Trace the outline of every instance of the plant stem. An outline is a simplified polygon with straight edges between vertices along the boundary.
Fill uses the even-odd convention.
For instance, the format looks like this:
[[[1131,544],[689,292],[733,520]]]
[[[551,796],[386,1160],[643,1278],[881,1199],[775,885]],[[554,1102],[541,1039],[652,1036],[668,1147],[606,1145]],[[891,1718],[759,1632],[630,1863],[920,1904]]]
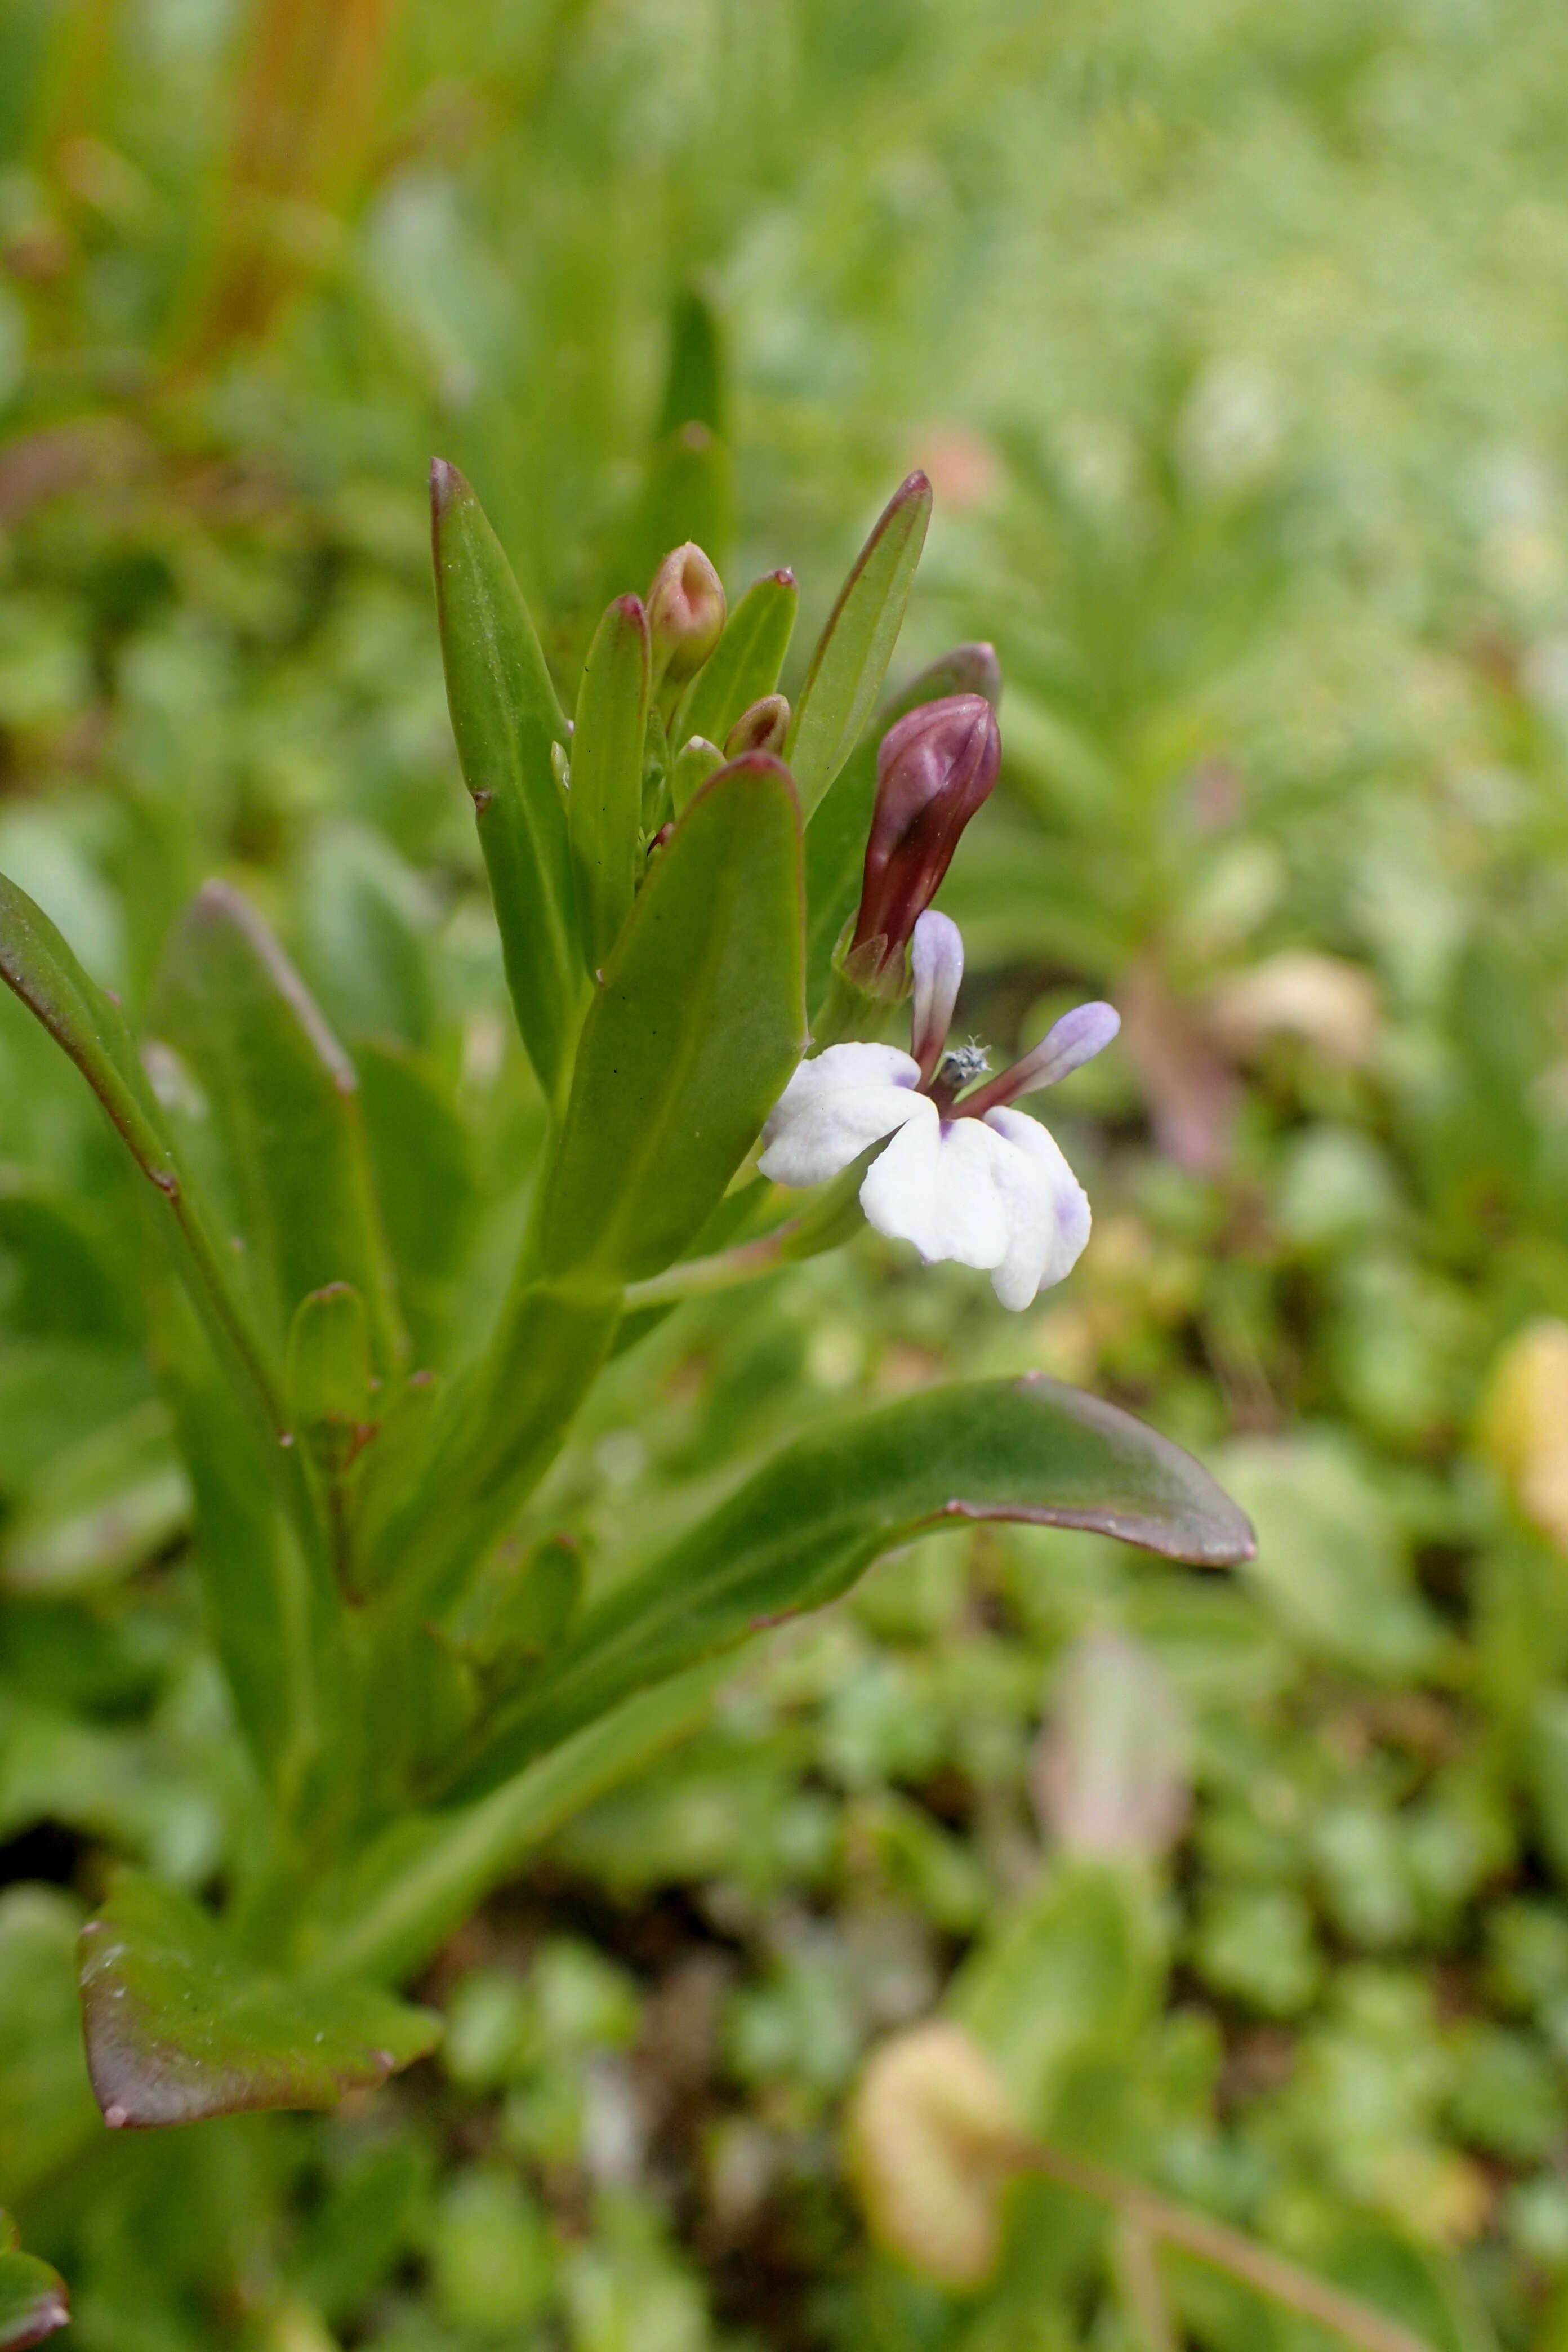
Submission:
[[[427,1835],[405,1867],[378,1887],[323,1948],[310,1972],[317,1981],[395,1980],[419,1967],[469,1910],[533,1848],[573,1815],[693,1729],[732,1661],[728,1655],[704,1664],[633,1698],[563,1743],[477,1803],[426,1821]]]
[[[1123,2214],[1117,2237],[1115,2266],[1121,2300],[1146,2352],[1181,2352],[1160,2269],[1157,2246],[1147,2229],[1130,2214]]]
[[[1395,2321],[1238,2231],[1192,2209],[1173,2203],[1135,2181],[1055,2147],[1031,2141],[1018,2152],[1022,2165],[1060,2185],[1113,2208],[1148,2241],[1163,2241],[1242,2281],[1267,2298],[1337,2334],[1365,2352],[1434,2352],[1429,2343]]]
[[[626,1287],[624,1307],[627,1314],[718,1292],[760,1278],[785,1262],[784,1241],[791,1229],[784,1225],[765,1235],[708,1256],[678,1263],[662,1273]]]
[[[815,1193],[798,1213],[760,1236],[704,1257],[678,1263],[660,1274],[627,1286],[623,1298],[626,1313],[715,1293],[760,1278],[785,1264],[795,1263],[841,1244],[852,1237],[863,1222],[858,1202],[858,1190],[870,1159],[880,1147],[876,1146]]]

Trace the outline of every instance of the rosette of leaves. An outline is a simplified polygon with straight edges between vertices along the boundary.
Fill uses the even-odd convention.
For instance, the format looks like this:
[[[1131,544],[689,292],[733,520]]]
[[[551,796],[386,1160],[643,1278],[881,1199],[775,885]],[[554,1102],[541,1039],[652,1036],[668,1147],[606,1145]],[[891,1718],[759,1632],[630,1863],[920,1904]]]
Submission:
[[[787,720],[775,698],[796,604],[787,572],[762,579],[731,609],[617,598],[591,645],[569,722],[508,562],[468,485],[439,463],[433,471],[435,562],[450,709],[487,867],[516,1023],[548,1112],[535,1164],[518,1168],[521,1235],[480,1343],[447,1361],[436,1323],[414,1311],[447,1201],[438,1106],[384,1056],[372,1088],[257,909],[227,883],[208,883],[174,929],[141,1038],[26,893],[0,878],[0,971],[90,1085],[145,1184],[155,1358],[194,1504],[207,1628],[262,1801],[229,1865],[221,1913],[148,1874],[122,1875],[83,1933],[79,1965],[89,2074],[106,2123],[147,2127],[247,2108],[325,2106],[426,2051],[439,2024],[397,1992],[473,1905],[559,1822],[694,1725],[736,1647],[771,1623],[833,1599],[880,1553],[951,1519],[1012,1518],[1092,1529],[1208,1565],[1247,1556],[1247,1523],[1193,1460],[1117,1409],[1039,1377],[932,1390],[797,1437],[640,1568],[587,1587],[571,1538],[521,1520],[603,1369],[688,1295],[739,1286],[857,1230],[853,1192],[786,1204],[753,1171],[761,1127],[808,1042],[807,1020],[858,887],[880,728],[873,719],[923,538],[931,489],[915,475],[891,500],[843,588]],[[759,703],[775,747],[721,751]],[[392,1200],[373,1118],[421,1203]],[[952,665],[938,665],[903,702],[949,691]],[[683,551],[680,590],[717,576]]]

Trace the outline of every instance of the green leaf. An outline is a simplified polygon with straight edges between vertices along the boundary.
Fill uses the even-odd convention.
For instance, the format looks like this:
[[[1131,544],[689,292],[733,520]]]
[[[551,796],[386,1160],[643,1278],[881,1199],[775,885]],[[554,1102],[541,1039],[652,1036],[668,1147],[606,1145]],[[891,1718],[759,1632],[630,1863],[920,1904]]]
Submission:
[[[725,1670],[723,1660],[705,1664],[616,1707],[472,1806],[439,1814],[406,1818],[389,1830],[360,1859],[329,1916],[313,1971],[326,1984],[361,1979],[395,1980],[421,1965],[492,1886],[515,1871],[527,1854],[575,1814],[642,1770],[701,1723]]]
[[[56,1887],[23,1883],[0,1891],[0,2192],[20,2201],[66,2169],[101,2131],[84,2069],[74,1956],[82,1916],[80,1905]]]
[[[611,1348],[621,1310],[621,1285],[591,1275],[582,1281],[521,1281],[507,1302],[485,1352],[437,1402],[426,1448],[408,1467],[401,1492],[390,1472],[387,1487],[366,1497],[377,1525],[363,1538],[357,1574],[368,1591],[395,1582],[395,1604],[438,1615],[556,1457],[568,1427]],[[374,1473],[376,1453],[396,1442],[390,1428],[366,1454],[367,1472]]]
[[[705,422],[692,418],[662,436],[652,450],[646,486],[634,527],[628,562],[633,577],[650,578],[666,553],[690,540],[702,547],[721,572],[726,567],[734,533],[735,499],[732,460],[727,442]]]
[[[930,518],[932,491],[925,475],[911,473],[889,502],[850,572],[819,641],[795,711],[785,753],[795,775],[804,817],[809,819],[847,761],[873,710],[901,625]]]
[[[0,1536],[0,1585],[34,1595],[54,1594],[110,1581],[135,1569],[185,1531],[192,1513],[189,1486],[171,1440],[167,1409],[151,1399],[97,1429],[51,1459],[16,1503]]]
[[[660,436],[671,433],[695,420],[719,435],[726,430],[728,370],[720,324],[712,305],[700,288],[685,289],[671,305],[669,361],[659,428]]]
[[[185,1281],[214,1346],[246,1397],[259,1433],[271,1442],[283,1425],[280,1364],[263,1339],[236,1276],[232,1253],[222,1250],[211,1210],[205,1206],[176,1151],[164,1113],[157,1101],[117,1003],[89,978],[49,919],[13,883],[0,875],[0,975],[81,1071],[136,1163],[169,1208],[168,1230]]]
[[[980,691],[996,703],[1000,697],[1000,678],[994,653],[987,646],[967,645],[954,648],[921,672],[878,712],[876,725],[853,751],[830,795],[817,809],[806,833],[805,856],[807,907],[806,1004],[814,1018],[830,982],[832,954],[845,923],[858,905],[876,793],[878,749],[889,726],[914,708],[952,694]]]
[[[68,2296],[63,2281],[47,2263],[20,2251],[16,2231],[8,2216],[0,2211],[0,2352],[22,2352],[69,2321]]]
[[[234,1699],[237,1716],[266,1782],[285,1804],[293,1804],[329,1749],[342,1723],[342,1624],[328,1558],[301,1548],[298,1520],[279,1511],[271,1458],[297,1462],[300,1448],[257,1447],[179,1290],[167,1279],[153,1286],[153,1346],[195,1497],[195,1559],[209,1633]]]
[[[674,761],[670,774],[670,795],[674,816],[681,816],[702,785],[725,764],[723,751],[717,746],[700,735],[687,740]]]
[[[340,1478],[373,1431],[372,1381],[368,1329],[363,1299],[352,1285],[338,1283],[307,1295],[297,1308],[289,1332],[286,1380],[291,1428],[325,1476]]]
[[[799,1440],[784,1450],[726,1504],[585,1615],[565,1650],[508,1716],[462,1780],[465,1790],[489,1786],[612,1705],[777,1621],[836,1598],[878,1556],[928,1528],[962,1520],[1015,1520],[1098,1531],[1177,1559],[1219,1567],[1250,1558],[1252,1535],[1245,1517],[1191,1456],[1114,1406],[1038,1375],[938,1389]]]
[[[584,993],[567,819],[552,765],[552,747],[569,736],[530,615],[504,553],[469,486],[457,469],[436,459],[430,475],[437,607],[449,709],[463,775],[475,803],[478,829],[490,880],[507,976],[521,1035],[546,1097],[554,1104],[564,1098]]]
[[[437,2018],[360,1985],[329,1990],[260,1973],[227,1946],[215,1922],[189,1897],[148,1877],[127,1874],[119,1880],[100,1916],[84,1927],[79,1949],[79,1980],[89,2077],[105,2121],[113,2128],[154,2126],[258,2108],[330,2108],[347,2090],[374,2085],[433,2048],[441,2030]]]
[[[361,1102],[382,1221],[395,1259],[400,1299],[410,1323],[416,1360],[427,1363],[440,1355],[449,1316],[451,1284],[473,1239],[478,1187],[468,1136],[452,1104],[450,1086],[439,1085],[428,1066],[395,1041],[377,1039],[356,1043],[353,1057],[361,1086]]]
[[[572,749],[568,817],[582,918],[584,959],[591,973],[605,962],[634,901],[638,862],[644,742],[650,688],[650,648],[648,619],[639,598],[623,595],[608,607],[591,644],[581,683]]]
[[[205,1126],[217,1147],[237,1245],[266,1325],[281,1349],[298,1304],[307,1294],[335,1283],[352,1283],[364,1301],[376,1370],[389,1373],[406,1353],[361,1120],[356,1072],[274,938],[248,903],[225,883],[208,882],[177,925],[167,950],[154,1007],[154,1024],[194,1076],[205,1100]]]
[[[747,708],[775,691],[795,625],[799,595],[793,572],[782,568],[753,583],[731,613],[717,647],[688,688],[670,728],[670,741],[679,748],[696,735],[721,745]]]
[[[544,1188],[531,1261],[556,1273],[584,1268],[615,1282],[637,1280],[666,1266],[695,1237],[753,1141],[802,1052],[802,912],[798,812],[787,771],[767,754],[749,754],[721,769],[699,793],[656,860],[609,963],[585,1024],[561,1142]]]

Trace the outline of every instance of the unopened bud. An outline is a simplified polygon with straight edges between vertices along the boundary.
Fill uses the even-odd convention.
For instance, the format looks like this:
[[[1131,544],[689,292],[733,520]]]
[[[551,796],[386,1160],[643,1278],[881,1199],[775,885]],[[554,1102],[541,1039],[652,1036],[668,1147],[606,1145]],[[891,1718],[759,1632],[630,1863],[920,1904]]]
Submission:
[[[668,554],[656,572],[647,600],[655,678],[666,685],[679,685],[696,674],[713,652],[725,625],[726,603],[722,583],[710,559],[695,542],[687,542]]]
[[[781,756],[790,720],[790,706],[785,697],[775,693],[756,701],[744,711],[725,738],[725,758],[734,758],[748,751],[763,751]]]
[[[990,794],[1001,761],[998,728],[991,704],[981,695],[964,694],[921,705],[890,727],[879,750],[876,801],[866,856],[861,899],[849,952],[869,949],[879,971],[901,952],[943,878],[963,828]]]

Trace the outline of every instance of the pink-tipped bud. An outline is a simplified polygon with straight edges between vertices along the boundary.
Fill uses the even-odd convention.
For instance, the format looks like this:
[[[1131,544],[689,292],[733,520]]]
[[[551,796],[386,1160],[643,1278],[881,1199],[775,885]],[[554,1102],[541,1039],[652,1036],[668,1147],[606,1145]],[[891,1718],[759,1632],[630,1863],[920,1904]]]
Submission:
[[[963,830],[990,793],[998,773],[1001,740],[991,704],[981,695],[963,694],[921,705],[891,726],[879,749],[876,801],[866,856],[862,896],[849,952],[880,941],[876,952],[879,970],[902,950],[944,877]]]
[[[749,751],[763,751],[775,754],[782,754],[791,716],[789,701],[782,695],[774,693],[753,703],[742,715],[726,736],[724,749],[726,758],[732,759]]]
[[[655,677],[669,686],[686,681],[702,667],[715,648],[725,625],[726,603],[723,586],[710,560],[694,541],[672,550],[656,571],[647,601]]]

